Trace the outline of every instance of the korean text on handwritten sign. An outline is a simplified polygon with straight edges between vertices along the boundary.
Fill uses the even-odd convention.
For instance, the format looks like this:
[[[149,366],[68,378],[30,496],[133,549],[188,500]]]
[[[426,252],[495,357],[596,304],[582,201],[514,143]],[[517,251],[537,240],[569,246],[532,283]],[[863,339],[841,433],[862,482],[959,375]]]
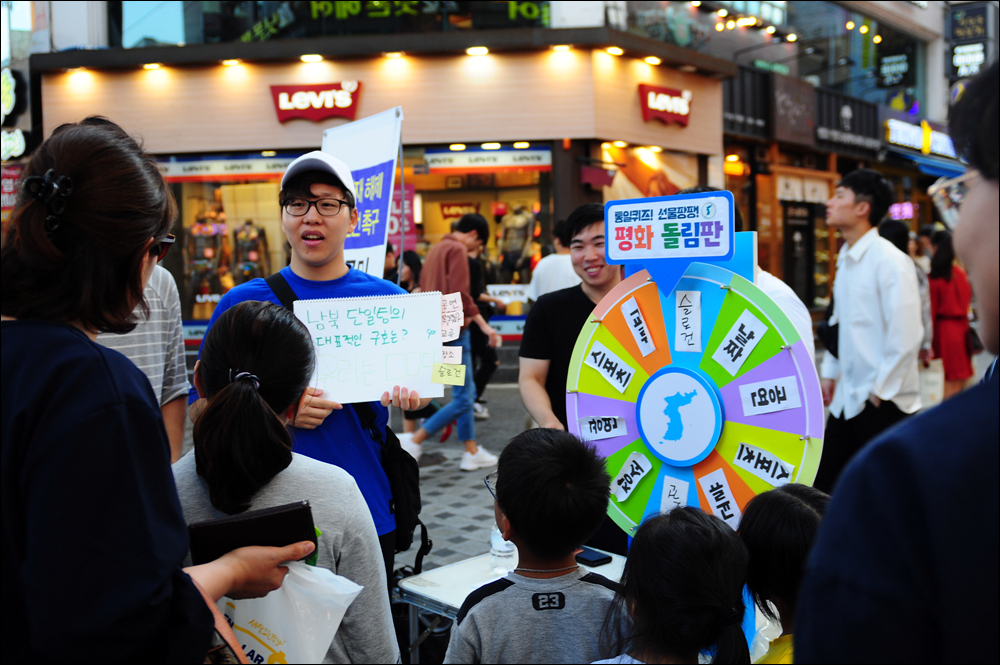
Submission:
[[[758,415],[801,407],[801,400],[796,376],[789,376],[739,386],[744,416]]]
[[[432,383],[460,386],[465,384],[466,376],[466,366],[461,364],[456,364],[434,363],[432,370]]]
[[[675,351],[682,352],[702,352],[701,328],[701,290],[685,291],[677,290],[676,294],[675,331]]]
[[[411,295],[295,301],[294,314],[306,325],[315,346],[317,365],[311,385],[325,390],[324,398],[343,403],[379,400],[384,392],[397,385],[418,391],[421,397],[443,396],[443,386],[432,382],[431,368],[441,358],[441,295],[437,291]]]
[[[443,346],[441,350],[442,358],[442,363],[447,364],[462,364],[462,348],[459,346]]]
[[[629,498],[638,484],[652,469],[652,464],[642,453],[634,452],[629,455],[621,469],[612,482],[612,493],[619,502],[624,502]]]
[[[638,200],[609,204],[609,231],[612,235],[607,239],[608,255],[612,261],[692,257],[721,257],[729,255],[732,234],[731,207],[729,200],[722,195],[692,199],[662,200]]]
[[[395,165],[393,160],[378,165],[352,171],[358,196],[356,201],[358,217],[358,221],[352,232],[347,235],[345,242],[345,250],[364,248],[382,245],[386,242],[387,218],[391,196],[390,185],[392,177],[391,172]]]
[[[687,505],[687,501],[689,489],[689,482],[668,476],[664,476],[663,481],[663,487],[660,508],[660,512],[664,513],[677,507],[681,507]]]
[[[785,462],[772,453],[745,443],[740,443],[739,449],[733,461],[734,465],[747,471],[776,487],[792,482],[795,465]]]
[[[647,356],[655,351],[655,346],[650,335],[648,326],[645,320],[634,296],[623,303],[620,309],[628,325],[633,337],[643,356]]]
[[[733,325],[712,357],[718,363],[731,375],[735,376],[767,330],[767,326],[748,310],[744,311]]]
[[[613,386],[620,393],[624,394],[636,371],[607,348],[599,341],[595,340],[585,360],[585,364],[593,368]]]
[[[464,322],[464,312],[461,298],[461,294],[456,292],[442,296],[441,325],[441,341],[444,342],[452,341],[459,338],[462,326]]]
[[[583,417],[578,419],[579,430],[582,438],[586,440],[600,440],[627,435],[627,428],[625,418],[620,416],[614,417]]]
[[[716,470],[698,479],[704,493],[713,513],[734,529],[738,528],[742,514],[729,485],[724,472],[721,468]]]

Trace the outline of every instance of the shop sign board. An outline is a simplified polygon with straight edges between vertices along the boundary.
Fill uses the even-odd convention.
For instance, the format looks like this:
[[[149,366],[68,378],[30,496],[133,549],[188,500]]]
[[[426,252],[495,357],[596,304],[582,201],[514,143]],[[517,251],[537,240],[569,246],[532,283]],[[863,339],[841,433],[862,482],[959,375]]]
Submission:
[[[689,120],[693,95],[690,90],[681,90],[645,84],[639,84],[639,95],[643,119],[646,123],[654,119],[659,120],[665,124],[676,123],[686,127]]]
[[[399,188],[393,188],[392,208],[390,212],[388,227],[389,242],[393,243],[396,255],[399,256],[404,249],[412,249],[416,248],[417,236],[416,227],[414,216],[415,186],[411,183],[406,183],[405,192],[401,192]],[[404,242],[400,244],[400,220],[402,216],[404,223]]]
[[[439,149],[426,149],[424,157],[429,173],[449,173],[494,172],[502,170],[549,171],[552,163],[551,152],[548,148],[533,147],[523,149],[499,149],[495,150],[473,149],[454,151],[447,148]]]
[[[401,147],[400,138],[403,115],[401,107],[396,107],[370,117],[324,131],[321,150],[339,158],[350,168],[356,189],[358,223],[345,240],[345,259],[349,266],[381,278],[384,271],[385,248],[388,238],[390,207],[395,186],[396,166]]]
[[[320,84],[276,85],[269,86],[279,122],[283,123],[300,117],[317,123],[332,117],[343,117],[353,121],[357,113],[357,100],[362,84],[358,81],[343,81],[334,83]]]
[[[953,80],[975,77],[990,59],[988,55],[992,42],[984,40],[962,44],[953,44],[951,48],[951,55],[949,77]]]
[[[876,105],[858,99],[823,90],[816,90],[816,138],[819,145],[834,152],[861,153],[871,156],[881,147],[881,139],[879,134],[878,109]]]
[[[27,96],[23,76],[6,66],[0,72],[0,124],[4,125],[13,124],[17,117],[23,113],[26,106]],[[3,130],[2,135],[2,157],[4,161],[22,156],[27,151],[27,140],[21,129],[16,128],[11,130]]]
[[[808,83],[795,78],[777,75],[772,75],[773,102],[771,106],[773,135],[775,140],[809,146],[815,145],[814,116],[816,91],[814,87]]]
[[[915,69],[912,65],[910,52],[879,55],[879,74],[876,85],[881,88],[889,88],[903,86],[911,86],[915,84]]]
[[[888,144],[915,149],[926,155],[933,154],[956,159],[957,157],[952,140],[946,133],[933,129],[928,121],[922,119],[918,126],[901,120],[890,118],[885,121],[885,140]]]
[[[957,42],[985,39],[996,35],[990,35],[989,2],[963,4],[951,7],[949,11],[950,27],[949,33],[950,41]]]
[[[162,161],[157,163],[163,176],[170,182],[233,180],[231,179],[243,180],[255,177],[276,178],[283,174],[295,156],[284,156],[269,158],[246,158],[172,161]]]
[[[17,184],[23,166],[15,164],[13,165],[4,165],[2,168],[2,177],[0,177],[0,197],[2,197],[2,205],[0,205],[0,221],[5,225],[15,205],[17,190]]]

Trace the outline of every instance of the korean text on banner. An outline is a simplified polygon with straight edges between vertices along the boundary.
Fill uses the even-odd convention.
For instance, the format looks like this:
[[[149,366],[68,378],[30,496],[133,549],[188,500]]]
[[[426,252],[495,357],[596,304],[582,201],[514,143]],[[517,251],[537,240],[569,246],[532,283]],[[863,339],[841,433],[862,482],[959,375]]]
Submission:
[[[311,385],[325,390],[324,398],[343,403],[351,403],[380,400],[384,392],[389,391],[396,385],[417,391],[421,397],[443,397],[443,385],[433,381],[432,371],[434,364],[441,362],[441,294],[436,292],[407,295],[295,301],[294,314],[308,327],[316,352],[316,369]]]
[[[389,224],[400,141],[401,124],[403,116],[401,107],[395,107],[379,114],[324,131],[321,149],[345,162],[350,169],[355,182],[358,220],[354,230],[347,238],[345,244],[345,259],[350,266],[377,277],[383,277],[385,248],[388,237]]]

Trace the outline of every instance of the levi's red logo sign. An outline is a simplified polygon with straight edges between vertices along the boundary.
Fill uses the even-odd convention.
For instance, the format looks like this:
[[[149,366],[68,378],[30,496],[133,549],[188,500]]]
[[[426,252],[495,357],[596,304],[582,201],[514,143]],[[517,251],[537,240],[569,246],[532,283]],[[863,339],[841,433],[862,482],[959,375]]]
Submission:
[[[272,85],[270,88],[279,122],[283,123],[296,118],[302,118],[317,122],[333,117],[343,117],[353,121],[357,112],[357,101],[361,85],[359,81],[345,81],[336,83],[308,85]]]
[[[690,90],[680,90],[644,84],[639,84],[640,104],[642,108],[643,120],[648,122],[653,119],[657,119],[667,124],[674,122],[686,127],[689,119],[692,94]]]

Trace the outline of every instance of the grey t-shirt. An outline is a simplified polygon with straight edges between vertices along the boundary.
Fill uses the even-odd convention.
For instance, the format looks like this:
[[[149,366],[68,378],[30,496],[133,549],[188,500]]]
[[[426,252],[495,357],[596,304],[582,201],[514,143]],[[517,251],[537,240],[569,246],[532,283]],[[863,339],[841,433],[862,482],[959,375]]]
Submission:
[[[293,453],[292,463],[253,496],[250,510],[273,507],[304,500],[310,501],[314,524],[320,531],[317,564],[364,587],[347,612],[324,661],[330,663],[397,663],[400,657],[390,611],[384,564],[374,523],[363,497],[354,479],[341,468]],[[207,484],[196,472],[195,454],[191,451],[172,466],[185,521],[189,524],[227,516],[211,506]]]
[[[598,574],[578,569],[559,577],[547,579],[532,579],[513,572],[504,578],[480,588],[468,596],[457,616],[444,663],[590,663],[601,657],[599,646],[603,624],[616,592],[617,584]]]
[[[187,395],[190,388],[187,376],[181,308],[177,287],[172,275],[158,264],[154,269],[144,291],[144,297],[149,310],[149,317],[144,317],[141,309],[137,308],[133,313],[139,322],[134,330],[127,334],[104,333],[98,335],[97,343],[120,352],[135,364],[149,379],[160,406]]]

